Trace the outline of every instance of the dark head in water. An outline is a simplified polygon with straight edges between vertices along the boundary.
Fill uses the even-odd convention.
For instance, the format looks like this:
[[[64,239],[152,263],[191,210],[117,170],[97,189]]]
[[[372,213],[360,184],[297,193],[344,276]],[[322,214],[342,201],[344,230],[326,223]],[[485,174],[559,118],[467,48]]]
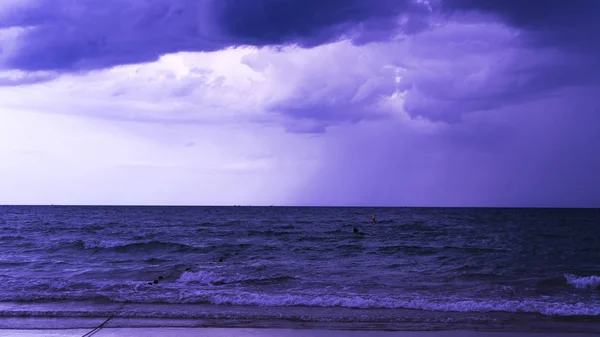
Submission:
[[[359,232],[357,228],[353,228],[353,231],[354,233],[358,233]]]

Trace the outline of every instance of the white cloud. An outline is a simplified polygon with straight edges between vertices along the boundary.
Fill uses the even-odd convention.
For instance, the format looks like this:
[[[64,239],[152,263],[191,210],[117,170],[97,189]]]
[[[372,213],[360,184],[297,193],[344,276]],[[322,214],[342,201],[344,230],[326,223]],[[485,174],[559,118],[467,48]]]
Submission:
[[[233,49],[216,53],[178,54],[164,56],[158,62],[145,64],[125,66],[83,74],[66,74],[54,81],[23,87],[4,88],[0,93],[0,97],[6,107],[35,108],[57,113],[74,113],[78,115],[116,119],[175,122],[179,121],[204,123],[213,121],[230,122],[236,118],[250,118],[260,113],[256,95],[252,95],[252,86],[258,76],[238,61],[241,57],[252,50]]]
[[[270,48],[235,48],[209,53],[180,53],[162,56],[157,62],[117,67],[83,74],[66,74],[52,81],[17,87],[7,87],[0,90],[0,98],[7,108],[32,108],[57,113],[69,113],[108,119],[182,123],[226,123],[248,122],[275,123],[291,129],[311,129],[322,123],[328,125],[389,115],[389,103],[383,110],[381,105],[393,97],[397,100],[404,96],[395,95],[398,88],[396,77],[398,68],[390,51],[399,49],[388,44],[374,44],[355,46],[346,41],[342,41],[309,49],[289,47],[278,50]],[[4,72],[5,81],[30,83],[55,75],[51,73],[28,74]]]

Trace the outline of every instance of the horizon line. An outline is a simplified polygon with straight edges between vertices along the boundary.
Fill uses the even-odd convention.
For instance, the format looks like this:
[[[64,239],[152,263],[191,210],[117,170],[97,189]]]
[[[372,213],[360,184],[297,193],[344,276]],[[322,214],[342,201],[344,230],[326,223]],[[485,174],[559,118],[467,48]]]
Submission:
[[[596,209],[600,210],[600,206],[428,206],[422,205],[418,206],[398,205],[391,206],[379,205],[238,205],[234,204],[228,205],[174,204],[0,204],[0,207],[89,207],[269,207],[292,208],[451,208],[462,209],[466,208],[489,209]]]

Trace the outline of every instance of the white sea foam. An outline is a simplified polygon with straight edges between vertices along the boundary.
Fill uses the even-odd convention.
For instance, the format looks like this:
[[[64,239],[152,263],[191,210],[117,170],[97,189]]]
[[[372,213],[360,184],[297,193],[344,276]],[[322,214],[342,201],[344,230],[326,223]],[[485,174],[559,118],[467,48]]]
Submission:
[[[399,308],[438,311],[473,312],[494,312],[498,311],[507,312],[539,313],[545,315],[569,316],[574,315],[600,315],[600,305],[589,303],[563,303],[532,299],[518,301],[484,300],[445,300],[421,298],[417,297],[412,299],[350,296],[333,296],[329,295],[319,296],[314,296],[287,294],[261,294],[240,292],[233,294],[213,294],[208,296],[208,301],[214,304],[271,306],[302,306],[325,307],[370,308]],[[194,301],[194,295],[186,300]]]
[[[593,275],[591,276],[580,276],[572,274],[565,274],[564,276],[566,279],[568,284],[580,289],[600,289],[600,276]]]
[[[185,271],[178,279],[179,282],[188,283],[199,283],[207,285],[212,285],[232,282],[244,280],[244,278],[238,275],[225,277],[212,272],[204,271],[199,271],[195,272],[189,271]]]
[[[168,247],[168,246],[177,247],[200,248],[206,247],[203,245],[197,245],[191,246],[184,243],[179,242],[161,241],[151,239],[141,240],[129,240],[114,239],[110,240],[76,240],[71,242],[81,242],[85,249],[99,249],[124,248],[130,246],[139,246],[150,245]]]
[[[255,280],[247,276],[224,277],[208,272],[185,272],[177,283],[150,286],[142,282],[112,282],[74,283],[62,280],[55,280],[43,285],[39,280],[29,286],[39,289],[25,292],[0,292],[0,301],[78,300],[92,300],[102,297],[119,302],[126,301],[132,303],[208,303],[220,305],[236,305],[266,307],[304,306],[309,307],[335,307],[373,309],[412,309],[448,312],[509,312],[536,313],[555,316],[567,316],[578,315],[591,316],[600,315],[600,303],[593,300],[578,302],[551,297],[514,300],[454,298],[434,298],[417,294],[397,296],[367,296],[349,293],[331,294],[305,293],[260,293],[213,288],[214,290],[193,288],[193,282],[210,285],[248,280]],[[187,284],[183,288],[181,282]],[[11,286],[10,282],[6,285]]]
[[[88,249],[101,248],[113,248],[125,246],[135,244],[146,244],[151,242],[151,240],[140,241],[128,240],[92,240],[88,241],[84,241],[83,244],[84,248]]]

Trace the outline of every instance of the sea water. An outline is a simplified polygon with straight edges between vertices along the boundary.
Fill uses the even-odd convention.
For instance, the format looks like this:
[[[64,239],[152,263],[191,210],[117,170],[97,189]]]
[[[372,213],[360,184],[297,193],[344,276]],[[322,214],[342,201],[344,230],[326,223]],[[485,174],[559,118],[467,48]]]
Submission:
[[[372,329],[513,328],[527,331],[554,321],[566,330],[578,330],[572,327],[600,320],[600,210],[590,209],[367,208],[303,207],[105,207],[71,206],[0,206],[0,327],[20,325],[18,317],[57,318],[75,318],[114,316],[124,325],[164,322],[221,326],[289,326]],[[377,223],[370,222],[375,212]]]

